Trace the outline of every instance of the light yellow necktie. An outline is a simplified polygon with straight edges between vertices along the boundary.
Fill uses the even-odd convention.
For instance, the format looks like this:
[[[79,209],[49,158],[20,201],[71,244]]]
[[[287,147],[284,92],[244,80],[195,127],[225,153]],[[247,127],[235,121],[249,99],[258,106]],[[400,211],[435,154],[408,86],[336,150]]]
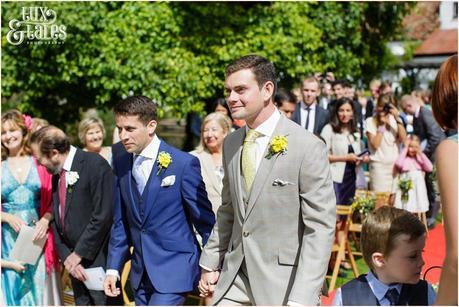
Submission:
[[[252,129],[249,129],[246,136],[243,144],[242,157],[242,171],[245,181],[246,186],[246,190],[249,194],[256,172],[256,145],[255,141],[260,135],[258,132]]]

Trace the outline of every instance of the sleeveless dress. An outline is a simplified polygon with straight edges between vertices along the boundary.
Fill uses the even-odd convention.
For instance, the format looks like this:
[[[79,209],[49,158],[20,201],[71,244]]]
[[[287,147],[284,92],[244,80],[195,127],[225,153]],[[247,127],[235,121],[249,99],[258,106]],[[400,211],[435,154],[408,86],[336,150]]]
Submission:
[[[30,227],[34,221],[39,221],[40,190],[40,181],[35,164],[30,156],[31,167],[24,183],[20,184],[15,178],[10,170],[8,160],[2,161],[2,175],[1,179],[2,189],[2,211],[19,217],[26,222]],[[18,273],[11,269],[2,269],[2,282],[3,300],[6,305],[43,305],[43,301],[45,286],[46,272],[44,255],[42,255],[35,265],[25,265],[26,269],[23,273]],[[10,225],[6,223],[2,223],[2,246],[1,255],[2,259],[13,261],[9,256],[11,252],[18,235]]]

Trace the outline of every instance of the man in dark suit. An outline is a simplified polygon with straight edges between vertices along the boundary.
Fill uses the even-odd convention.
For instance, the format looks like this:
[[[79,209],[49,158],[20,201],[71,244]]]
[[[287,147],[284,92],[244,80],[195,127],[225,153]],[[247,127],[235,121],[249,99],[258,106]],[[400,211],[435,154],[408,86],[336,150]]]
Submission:
[[[206,243],[215,222],[215,218],[202,180],[199,161],[196,157],[172,147],[157,137],[155,131],[157,126],[156,107],[155,103],[145,96],[133,96],[125,99],[115,106],[115,121],[125,151],[114,157],[113,164],[117,174],[115,196],[114,221],[111,234],[107,264],[107,276],[104,284],[105,292],[108,296],[115,297],[121,293],[115,284],[126,261],[131,258],[130,282],[135,294],[136,305],[183,305],[187,293],[196,288],[200,275],[199,262],[200,248],[194,234],[194,228],[201,234],[203,244]],[[132,245],[133,255],[129,250]]]
[[[39,163],[46,167],[49,173],[53,174],[52,189],[54,219],[51,226],[54,232],[55,241],[59,256],[70,275],[76,305],[109,305],[120,303],[120,301],[108,301],[103,291],[89,290],[83,283],[88,277],[84,269],[99,267],[105,269],[110,226],[112,222],[114,176],[109,165],[103,157],[97,154],[85,152],[70,145],[69,139],[62,130],[53,126],[49,126],[36,131],[31,138],[32,150]]]
[[[420,105],[416,97],[409,95],[404,95],[401,100],[402,107],[405,113],[413,115],[413,132],[420,138],[422,142],[426,141],[423,151],[432,163],[435,163],[435,152],[436,148],[441,141],[447,137],[433,117],[432,111]],[[431,227],[435,224],[435,218],[439,210],[439,204],[435,201],[436,195],[430,173],[426,173],[425,179],[429,201],[428,225]]]
[[[294,114],[293,112],[292,120],[312,133],[319,136],[323,128],[329,121],[329,112],[318,105],[317,98],[320,94],[320,85],[318,80],[314,77],[309,77],[304,79],[301,87],[302,97],[302,101],[297,104]]]

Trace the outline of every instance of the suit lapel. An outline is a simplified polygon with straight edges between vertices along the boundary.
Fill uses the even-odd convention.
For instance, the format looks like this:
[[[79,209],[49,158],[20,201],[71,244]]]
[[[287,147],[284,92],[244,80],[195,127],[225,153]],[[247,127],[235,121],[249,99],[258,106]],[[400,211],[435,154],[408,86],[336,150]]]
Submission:
[[[52,195],[53,199],[53,208],[54,216],[60,218],[55,219],[55,220],[61,229],[62,229],[60,214],[59,209],[59,204],[60,206],[58,194],[59,188],[59,175],[53,175],[52,179],[53,181],[53,187],[55,187]]]
[[[321,124],[321,111],[318,105],[319,104],[316,104],[315,111],[315,117],[313,131],[314,134],[318,134],[318,128]]]
[[[231,161],[233,177],[235,182],[234,183],[237,201],[239,209],[243,217],[245,214],[245,208],[242,195],[243,195],[242,190],[242,186],[241,159],[241,155],[244,138],[245,140],[246,131],[245,127],[242,126],[240,135],[238,139],[236,139],[234,144],[231,144],[230,148],[237,148],[237,150],[233,156]]]
[[[274,155],[269,159],[265,158],[269,151],[269,145],[273,137],[277,135],[286,134],[282,132],[283,125],[283,121],[286,120],[282,115],[273,133],[264,153],[255,177],[254,180],[251,192],[250,191],[249,201],[245,218],[247,219],[253,208],[255,203],[259,196],[266,181],[270,176],[269,176],[276,161],[279,158],[280,154]]]
[[[130,207],[134,214],[136,218],[141,222],[141,218],[139,213],[137,205],[135,203],[135,198],[133,194],[134,193],[133,189],[138,187],[133,186],[132,173],[133,158],[133,154],[128,154],[127,157],[126,162],[129,166],[128,170],[125,175],[121,178],[120,187],[121,189],[125,189],[125,195],[127,195],[129,199],[130,203]]]
[[[158,170],[158,166],[156,160],[157,158],[155,157],[154,165],[151,172],[148,180],[144,190],[144,195],[146,192],[146,198],[144,204],[144,218],[141,223],[144,224],[148,217],[154,205],[157,198],[161,183],[162,179],[166,177],[168,173],[168,169],[163,169],[159,175],[157,175]],[[160,147],[159,146],[158,154],[163,151],[170,153],[168,146],[165,142],[161,140]],[[174,163],[174,157],[172,157],[172,163]]]
[[[72,162],[71,170],[69,171],[78,173],[80,177],[81,176],[81,172],[83,168],[84,164],[84,158],[82,153],[80,149],[77,149],[74,158]],[[64,221],[72,202],[73,196],[75,192],[75,187],[79,182],[79,180],[72,185],[69,185],[68,180],[68,172],[66,175],[67,186],[66,193],[66,199],[65,210]],[[71,192],[69,191],[72,190]]]

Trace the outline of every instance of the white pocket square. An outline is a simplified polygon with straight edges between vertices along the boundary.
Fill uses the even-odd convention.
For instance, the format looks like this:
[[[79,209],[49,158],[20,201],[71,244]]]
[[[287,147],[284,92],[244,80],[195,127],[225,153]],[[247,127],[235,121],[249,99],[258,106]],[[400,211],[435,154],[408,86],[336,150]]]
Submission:
[[[294,185],[294,183],[282,180],[278,178],[274,180],[272,184],[274,186],[279,186]]]
[[[161,187],[163,187],[172,186],[175,182],[175,175],[170,175],[172,176],[168,176],[163,179],[161,183]]]

